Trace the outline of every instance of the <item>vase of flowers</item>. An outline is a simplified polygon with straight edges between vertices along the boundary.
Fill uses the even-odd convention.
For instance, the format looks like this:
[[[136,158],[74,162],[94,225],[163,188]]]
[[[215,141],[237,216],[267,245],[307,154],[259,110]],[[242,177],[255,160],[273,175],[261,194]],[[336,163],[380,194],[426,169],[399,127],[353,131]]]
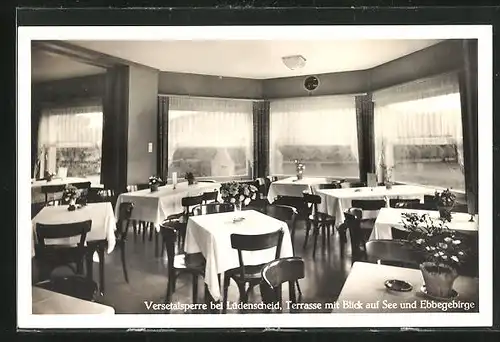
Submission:
[[[447,189],[441,192],[436,191],[433,199],[436,204],[442,220],[450,222],[452,218],[451,212],[455,204],[456,199],[456,195],[452,193],[449,189]]]
[[[78,190],[75,186],[71,185],[67,185],[64,190],[63,193],[62,197],[65,203],[68,203],[68,211],[74,211],[76,208],[76,201],[79,196],[78,194]]]
[[[294,160],[294,161],[296,168],[297,180],[299,180],[303,179],[303,173],[305,169],[305,165],[298,160]]]
[[[420,267],[424,283],[424,292],[431,297],[436,298],[448,299],[453,297],[454,292],[453,287],[454,282],[458,276],[457,269],[465,260],[466,256],[466,252],[461,239],[456,232],[449,230],[444,221],[431,218],[428,214],[402,213],[402,221],[404,229],[408,231],[408,240],[413,247],[422,255],[422,261]]]
[[[160,177],[152,176],[150,177],[149,178],[149,185],[151,192],[153,192],[158,191],[161,181]]]
[[[241,211],[242,207],[247,205],[253,200],[257,198],[258,189],[254,185],[232,181],[232,182],[225,183],[221,184],[220,192],[223,202],[228,203],[232,203],[235,207],[235,211]]]
[[[192,172],[187,172],[185,176],[186,181],[187,179],[188,185],[191,185],[195,184],[195,178]]]

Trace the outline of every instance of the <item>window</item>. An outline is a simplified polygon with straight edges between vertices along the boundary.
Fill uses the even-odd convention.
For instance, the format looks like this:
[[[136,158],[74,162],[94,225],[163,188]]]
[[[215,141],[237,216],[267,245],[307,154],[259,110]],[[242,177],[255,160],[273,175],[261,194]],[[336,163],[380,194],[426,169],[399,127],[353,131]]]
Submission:
[[[295,167],[294,160],[300,160],[306,167],[304,173],[309,176],[354,177],[359,177],[356,113],[354,96],[327,96],[270,101],[270,170],[273,175],[295,175]]]
[[[393,181],[452,188],[459,190],[465,189],[465,182],[463,166],[463,147],[460,97],[456,75],[450,74],[418,81],[390,88],[374,93],[373,98],[374,103],[376,152],[379,161],[384,158],[387,166],[392,168]]]
[[[88,178],[94,184],[100,184],[103,119],[102,106],[92,106],[90,107],[80,107],[42,110],[38,138],[40,167],[41,175],[46,171],[59,174],[60,176]]]
[[[253,160],[253,101],[198,98],[175,96],[169,98],[168,125],[168,174],[170,178],[174,171],[181,177],[188,172],[192,172],[195,177],[248,177],[251,173],[251,167]]]

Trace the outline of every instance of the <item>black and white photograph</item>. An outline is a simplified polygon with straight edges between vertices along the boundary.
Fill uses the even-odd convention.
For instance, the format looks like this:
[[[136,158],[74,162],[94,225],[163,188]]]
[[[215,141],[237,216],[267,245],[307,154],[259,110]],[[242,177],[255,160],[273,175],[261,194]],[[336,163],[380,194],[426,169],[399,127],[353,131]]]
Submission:
[[[364,26],[149,27],[18,27],[18,133],[18,201],[18,327],[51,328],[322,327],[481,326],[492,325],[492,153],[492,134],[492,26]]]

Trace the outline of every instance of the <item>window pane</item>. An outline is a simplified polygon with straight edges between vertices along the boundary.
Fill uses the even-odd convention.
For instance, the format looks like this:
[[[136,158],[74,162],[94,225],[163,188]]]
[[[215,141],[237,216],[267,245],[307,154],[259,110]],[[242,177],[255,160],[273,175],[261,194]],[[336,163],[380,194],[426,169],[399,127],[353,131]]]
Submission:
[[[251,101],[177,97],[171,97],[169,101],[168,150],[168,173],[170,178],[174,171],[181,177],[191,171],[195,177],[228,177],[239,176],[244,177],[250,175],[253,158],[253,105]]]
[[[46,110],[42,112],[39,130],[39,155],[41,175],[46,171],[59,174],[61,176],[86,178],[95,184],[100,184],[102,141],[103,115],[101,106],[83,107]]]
[[[377,97],[374,93],[375,111],[375,124],[376,152],[380,164],[383,159],[386,165],[392,168],[393,181],[403,182],[450,188],[461,190],[465,189],[465,183],[463,165],[463,145],[460,96],[456,79],[452,76],[447,75],[442,77],[419,81],[412,86],[407,84],[404,89],[394,87],[392,101],[387,98],[391,90],[385,90],[385,95]]]
[[[271,101],[270,108],[270,170],[273,175],[295,175],[295,167],[294,160],[300,160],[306,167],[304,173],[308,176],[359,177],[355,100],[354,96],[329,96],[323,97],[292,99]]]

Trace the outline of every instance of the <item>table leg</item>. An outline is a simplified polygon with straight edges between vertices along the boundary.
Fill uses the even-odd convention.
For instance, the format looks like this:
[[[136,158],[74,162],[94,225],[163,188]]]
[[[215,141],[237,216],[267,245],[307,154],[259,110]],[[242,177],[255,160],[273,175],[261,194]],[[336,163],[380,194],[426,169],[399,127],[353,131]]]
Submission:
[[[105,244],[102,243],[98,245],[97,253],[98,251],[99,261],[99,287],[101,295],[103,295],[105,290],[105,275],[104,268],[105,260],[104,262],[105,254]]]

